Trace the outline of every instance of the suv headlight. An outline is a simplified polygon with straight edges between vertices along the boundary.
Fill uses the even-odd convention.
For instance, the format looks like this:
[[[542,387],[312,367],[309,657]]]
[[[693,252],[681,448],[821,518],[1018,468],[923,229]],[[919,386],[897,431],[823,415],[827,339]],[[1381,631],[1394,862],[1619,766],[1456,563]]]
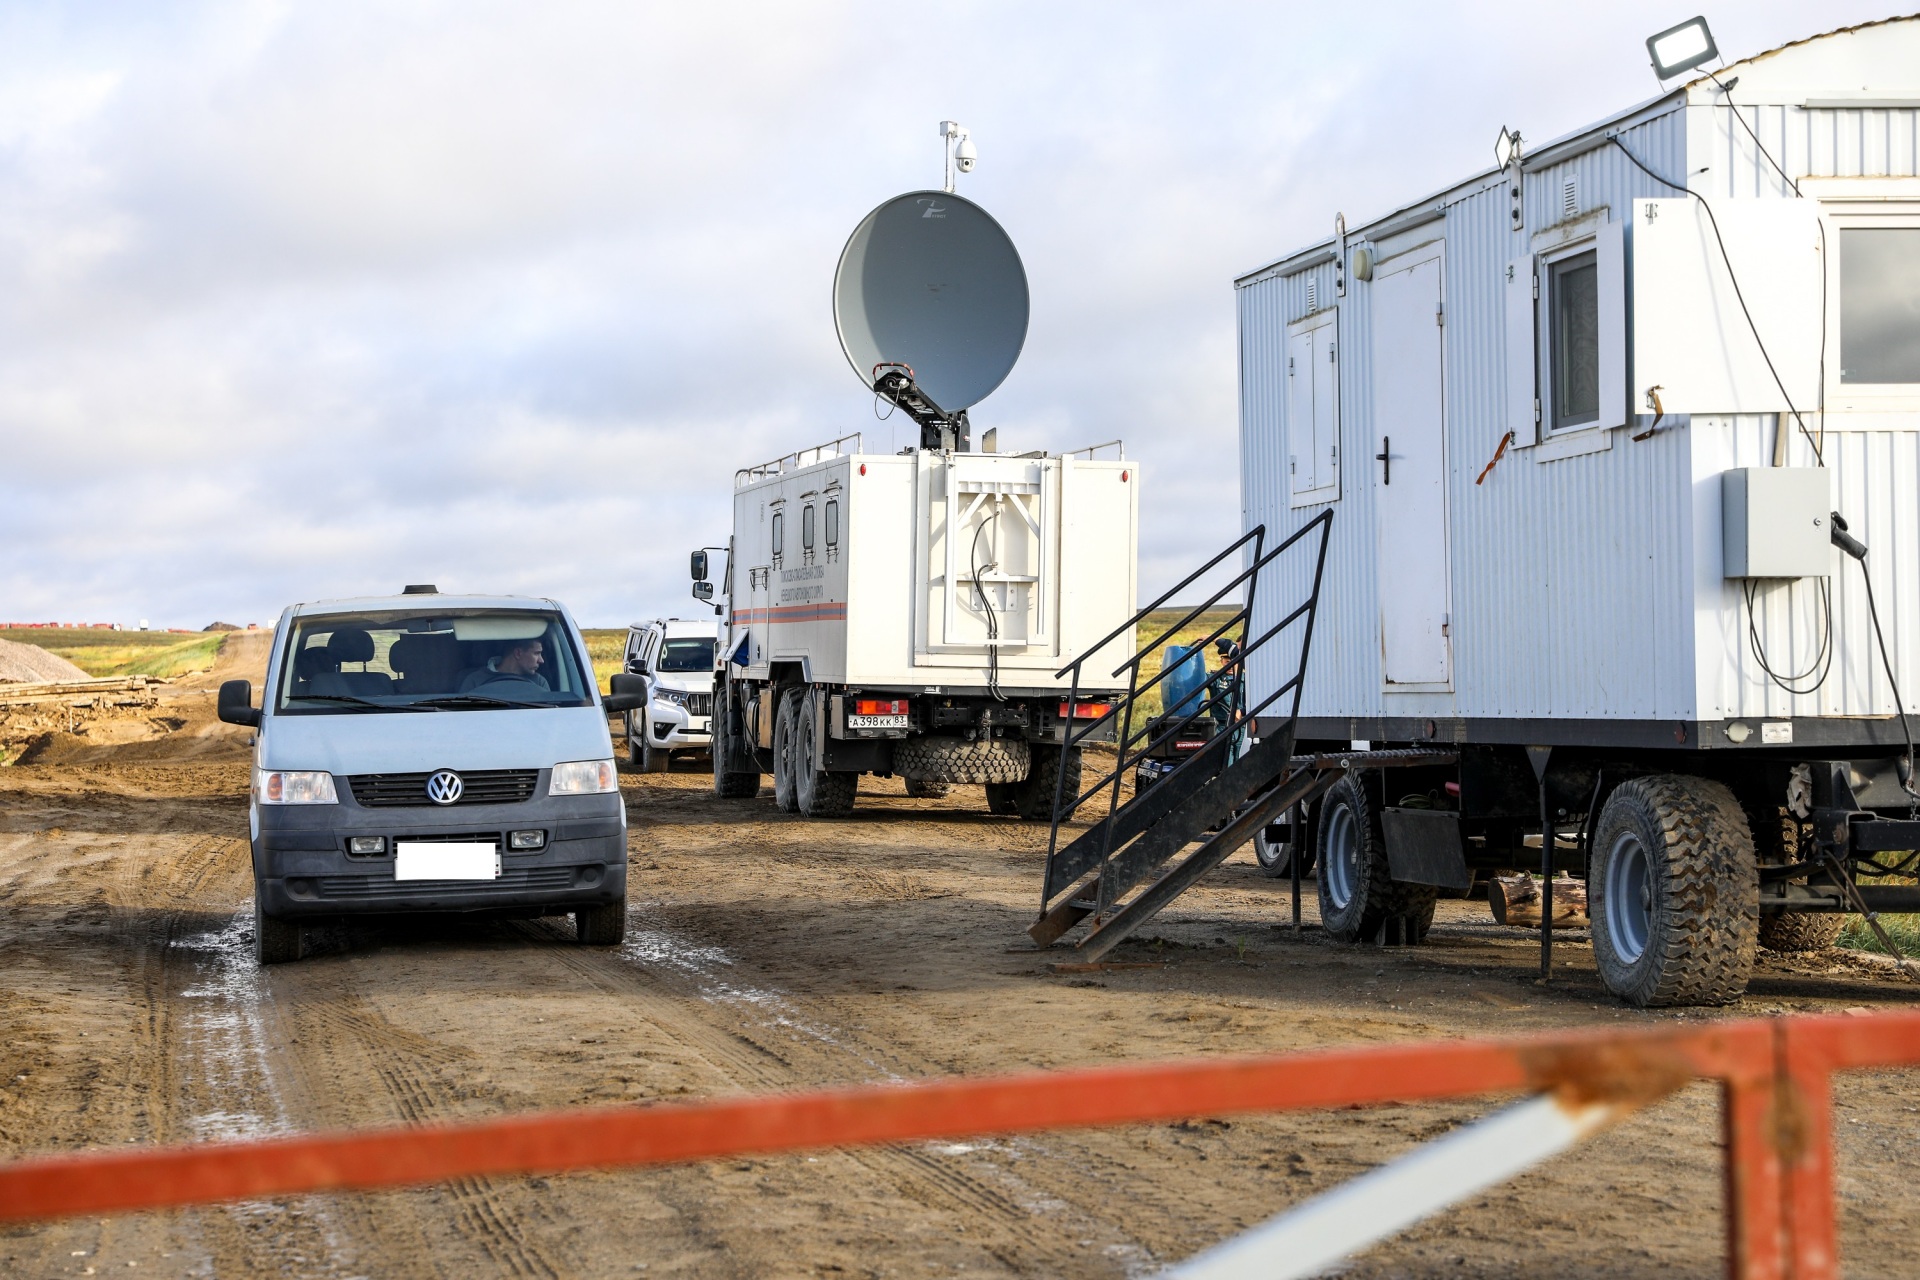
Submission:
[[[609,759],[557,763],[553,769],[549,789],[550,795],[575,795],[613,793],[619,790],[614,760]]]
[[[260,804],[275,805],[338,804],[337,792],[331,774],[324,771],[281,771],[255,770],[254,796]]]
[[[690,694],[684,691],[668,689],[658,689],[654,695],[659,701],[670,704],[683,709],[687,707]]]

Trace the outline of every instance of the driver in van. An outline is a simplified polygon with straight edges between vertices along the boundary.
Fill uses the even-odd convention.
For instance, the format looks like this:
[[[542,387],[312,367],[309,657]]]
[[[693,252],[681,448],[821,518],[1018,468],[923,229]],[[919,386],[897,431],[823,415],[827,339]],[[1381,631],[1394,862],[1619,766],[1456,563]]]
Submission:
[[[531,682],[543,690],[551,688],[545,678],[538,673],[545,660],[543,642],[539,639],[531,639],[512,643],[501,655],[489,660],[486,666],[469,674],[462,683],[461,692],[468,692],[482,685],[503,680],[521,680]]]

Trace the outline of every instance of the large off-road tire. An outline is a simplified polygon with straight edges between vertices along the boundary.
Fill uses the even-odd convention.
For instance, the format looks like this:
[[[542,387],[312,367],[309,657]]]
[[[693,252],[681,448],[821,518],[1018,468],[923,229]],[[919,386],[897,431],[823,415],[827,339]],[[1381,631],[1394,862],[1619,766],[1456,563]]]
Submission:
[[[583,945],[608,946],[618,945],[624,941],[627,913],[626,899],[624,895],[609,903],[577,909],[574,913],[576,940]]]
[[[851,772],[814,771],[812,763],[819,753],[817,737],[821,719],[819,702],[825,696],[818,690],[810,690],[796,702],[797,732],[793,735],[796,749],[793,767],[797,810],[808,817],[823,818],[842,817],[851,812],[854,806],[859,775]]]
[[[924,735],[899,741],[894,748],[893,773],[910,780],[975,784],[1019,782],[1027,777],[1032,761],[1026,741],[1015,738],[985,738],[974,740],[945,735]]]
[[[783,690],[777,707],[773,737],[774,771],[774,796],[777,808],[788,813],[797,813],[799,809],[796,779],[800,701],[804,691],[798,686]]]
[[[1261,874],[1273,878],[1291,879],[1293,858],[1297,850],[1301,855],[1301,875],[1305,878],[1314,864],[1314,851],[1304,843],[1305,824],[1297,807],[1284,814],[1279,820],[1256,832],[1252,841],[1253,852]]]
[[[305,930],[299,922],[269,915],[263,911],[256,890],[254,932],[254,947],[257,964],[265,965],[295,962],[302,958],[304,950]]]
[[[1025,778],[1012,786],[1015,811],[1026,821],[1052,821],[1056,793],[1065,804],[1077,799],[1082,786],[1082,756],[1080,747],[1068,748],[1046,744],[1032,744],[1030,748],[1031,766]]]
[[[740,772],[730,768],[735,748],[733,740],[733,720],[730,696],[724,692],[716,695],[712,719],[711,756],[713,771],[713,790],[716,798],[737,799],[751,799],[759,795],[761,776],[758,772]]]
[[[1603,983],[1617,996],[1637,1006],[1722,1005],[1738,999],[1747,986],[1759,937],[1758,866],[1748,819],[1730,790],[1720,783],[1676,774],[1631,779],[1612,792],[1595,826],[1588,896],[1595,958]]]
[[[1820,951],[1833,947],[1844,927],[1847,917],[1839,913],[1813,912],[1785,912],[1761,918],[1758,927],[1758,946],[1771,951],[1787,953]]]
[[[1360,778],[1346,777],[1332,787],[1321,805],[1316,854],[1318,895],[1323,926],[1337,940],[1355,942],[1377,939],[1389,943],[1417,944],[1423,941],[1433,920],[1436,892],[1431,886],[1395,883],[1391,878],[1380,817]]]
[[[904,780],[907,796],[914,798],[933,799],[944,798],[949,794],[952,784],[942,781],[909,778]]]

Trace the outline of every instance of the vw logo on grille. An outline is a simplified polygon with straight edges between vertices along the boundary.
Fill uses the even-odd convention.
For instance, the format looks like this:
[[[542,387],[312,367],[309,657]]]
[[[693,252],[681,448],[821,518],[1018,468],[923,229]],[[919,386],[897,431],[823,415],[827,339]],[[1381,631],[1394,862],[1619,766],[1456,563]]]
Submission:
[[[427,797],[436,804],[449,805],[457,802],[462,796],[465,784],[458,774],[450,770],[439,770],[428,778],[425,789]]]

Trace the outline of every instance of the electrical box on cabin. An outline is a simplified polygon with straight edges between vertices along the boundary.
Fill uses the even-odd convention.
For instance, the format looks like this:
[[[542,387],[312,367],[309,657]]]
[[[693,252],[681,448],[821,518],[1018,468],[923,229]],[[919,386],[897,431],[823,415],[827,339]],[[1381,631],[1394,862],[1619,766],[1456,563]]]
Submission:
[[[1833,561],[1829,524],[1832,506],[1830,474],[1825,468],[1735,468],[1722,473],[1724,578],[1799,578],[1830,575]]]

